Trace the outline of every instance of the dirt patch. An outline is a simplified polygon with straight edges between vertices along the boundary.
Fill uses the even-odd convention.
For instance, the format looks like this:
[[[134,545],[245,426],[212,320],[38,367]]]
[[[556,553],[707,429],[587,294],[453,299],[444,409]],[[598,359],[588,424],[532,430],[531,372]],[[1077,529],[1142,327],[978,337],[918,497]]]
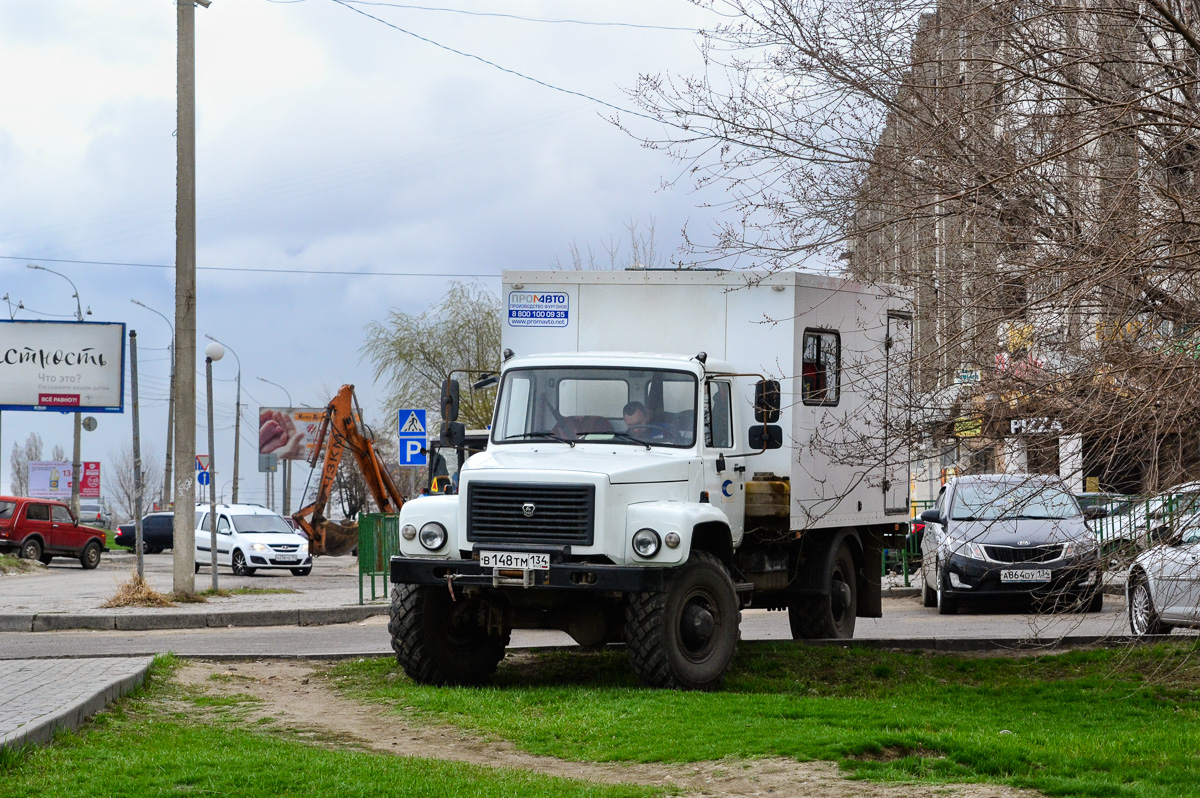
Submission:
[[[239,704],[239,710],[250,723],[266,724],[308,739],[332,740],[399,755],[449,760],[484,766],[529,770],[540,774],[605,783],[632,783],[676,788],[699,798],[737,798],[755,796],[831,796],[835,798],[896,798],[914,796],[946,796],[954,798],[1006,798],[1038,794],[990,785],[881,784],[846,780],[835,764],[824,762],[803,763],[783,758],[713,761],[683,765],[596,763],[568,761],[524,753],[505,741],[479,738],[455,728],[411,721],[401,714],[345,699],[319,678],[318,666],[303,662],[265,660],[233,663],[191,661],[177,672],[178,681],[214,696],[252,696],[256,701]]]
[[[46,566],[38,561],[22,559],[18,557],[10,555],[0,555],[0,576],[16,575],[26,573],[46,573]]]

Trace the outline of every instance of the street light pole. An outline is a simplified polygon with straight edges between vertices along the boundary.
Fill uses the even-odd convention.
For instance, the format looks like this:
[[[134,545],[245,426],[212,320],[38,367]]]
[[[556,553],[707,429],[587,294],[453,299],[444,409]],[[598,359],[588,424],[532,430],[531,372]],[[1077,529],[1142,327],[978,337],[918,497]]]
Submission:
[[[217,486],[216,477],[215,439],[214,430],[212,386],[212,363],[222,358],[224,354],[223,346],[217,341],[206,346],[207,415],[209,452],[209,466],[208,470],[210,510],[210,559],[212,575],[212,591],[218,591],[216,490]]]
[[[283,515],[288,515],[290,510],[290,471],[291,473],[290,460],[285,459],[283,465],[283,476],[282,480],[283,484]],[[276,387],[283,391],[287,397],[289,408],[294,407],[293,401],[289,391],[284,386],[266,379],[259,376],[259,380]]]
[[[70,504],[71,510],[75,517],[79,518],[79,494],[82,475],[81,452],[82,417],[78,411],[73,414],[72,486]],[[64,274],[36,264],[27,264],[28,268],[55,274],[66,279],[72,288],[77,307],[76,316],[76,321],[82,323],[84,316],[77,288],[71,279]],[[89,316],[91,312],[89,307]]]
[[[174,326],[168,318],[163,314],[136,299],[131,299],[131,302],[160,316],[168,325],[171,330],[171,341],[168,347],[170,358],[170,374],[166,448],[162,494],[163,510],[170,509],[172,500],[171,490],[172,478],[172,458],[174,430],[175,395],[175,371]]]
[[[233,348],[206,333],[205,337],[219,344],[233,354],[237,363],[237,383],[235,425],[234,460],[233,467],[232,504],[238,504],[239,465],[240,457],[240,425],[241,405],[240,401],[241,389],[241,374],[240,359]]]

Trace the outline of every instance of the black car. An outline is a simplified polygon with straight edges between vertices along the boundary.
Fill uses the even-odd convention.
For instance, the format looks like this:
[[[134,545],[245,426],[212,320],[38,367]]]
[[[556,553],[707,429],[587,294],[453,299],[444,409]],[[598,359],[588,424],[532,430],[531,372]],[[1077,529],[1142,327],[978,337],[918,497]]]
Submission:
[[[173,546],[173,512],[160,512],[147,515],[142,519],[143,542],[143,552],[148,553],[158,553]],[[133,548],[136,541],[135,523],[130,522],[119,526],[115,538],[115,542],[120,545]]]
[[[1097,611],[1102,608],[1099,548],[1076,501],[1058,478],[1024,474],[990,474],[959,477],[943,488],[933,509],[924,511],[919,518],[926,524],[922,544],[923,602],[926,607],[937,607],[942,614],[956,613],[958,600],[1027,594],[1060,606]]]

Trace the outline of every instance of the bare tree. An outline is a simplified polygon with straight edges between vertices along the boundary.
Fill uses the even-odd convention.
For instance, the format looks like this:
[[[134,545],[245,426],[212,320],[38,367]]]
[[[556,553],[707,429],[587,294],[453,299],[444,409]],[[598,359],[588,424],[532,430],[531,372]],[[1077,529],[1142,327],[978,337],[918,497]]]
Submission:
[[[29,491],[29,476],[28,467],[30,462],[40,461],[42,456],[43,444],[41,437],[36,433],[30,433],[23,444],[14,443],[10,461],[10,488],[14,496],[27,496]]]
[[[122,523],[135,517],[135,503],[134,460],[131,444],[126,444],[116,452],[109,452],[109,461],[106,492],[108,508],[114,515],[115,522]],[[152,451],[142,450],[142,461],[143,509],[149,508],[150,504],[149,498],[156,486],[161,484],[162,476],[162,461]]]
[[[622,242],[615,235],[599,245],[600,256],[590,244],[583,251],[574,240],[569,244],[567,264],[557,257],[550,267],[556,270],[617,270],[643,268],[662,268],[668,261],[660,254],[657,238],[657,226],[654,217],[643,223],[633,218],[625,223],[629,246],[628,256],[622,250]]]

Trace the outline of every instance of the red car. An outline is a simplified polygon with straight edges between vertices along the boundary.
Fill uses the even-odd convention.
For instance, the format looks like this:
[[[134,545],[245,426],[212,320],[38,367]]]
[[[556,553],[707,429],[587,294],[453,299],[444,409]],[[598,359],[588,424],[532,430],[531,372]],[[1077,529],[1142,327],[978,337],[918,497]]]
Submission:
[[[48,565],[54,556],[65,556],[78,559],[84,569],[93,569],[99,564],[101,553],[106,550],[106,532],[77,522],[67,505],[60,502],[44,499],[0,496],[0,552],[17,551],[21,558],[38,560]]]

